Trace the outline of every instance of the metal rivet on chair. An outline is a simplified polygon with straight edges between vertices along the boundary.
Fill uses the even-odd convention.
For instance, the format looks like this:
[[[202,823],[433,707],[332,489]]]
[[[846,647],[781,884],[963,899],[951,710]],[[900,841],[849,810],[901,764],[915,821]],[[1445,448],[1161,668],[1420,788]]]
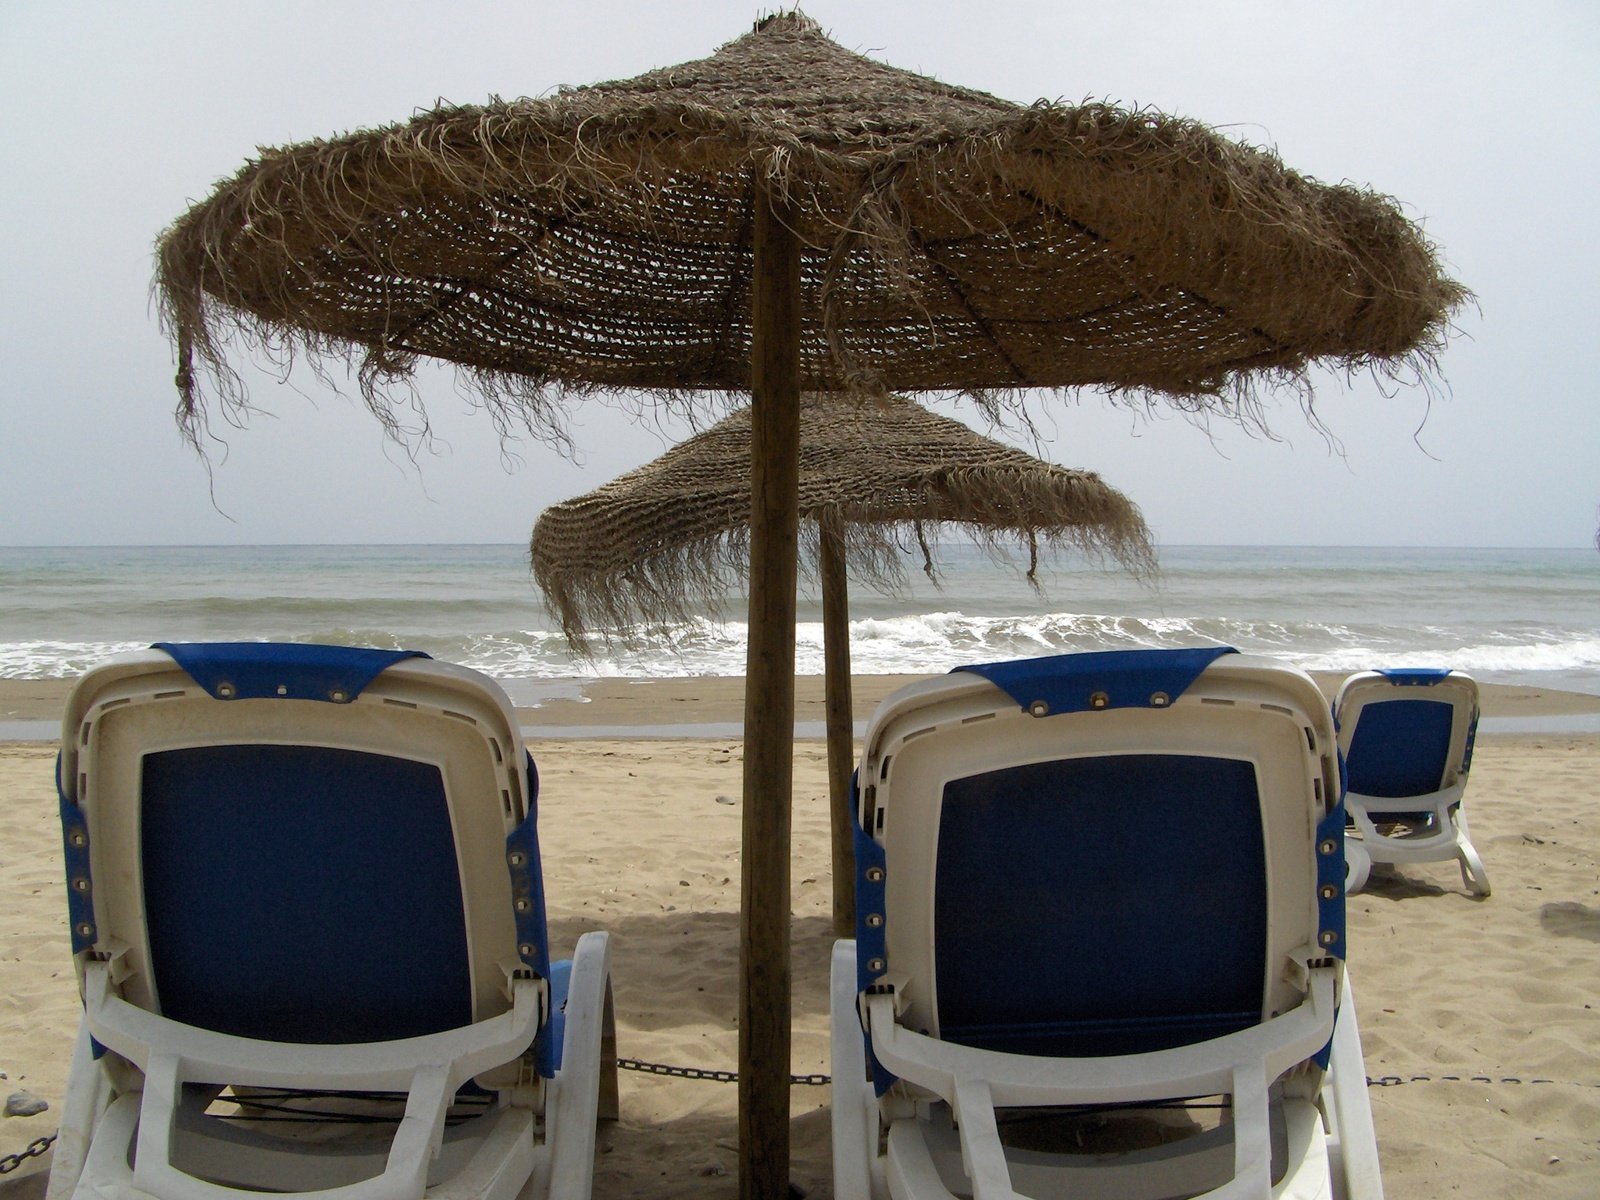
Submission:
[[[91,924],[86,922],[80,924],[75,928],[80,937],[91,938],[95,935],[95,927]]]
[[[1102,691],[1098,691],[1091,694],[1089,701],[1091,709],[1102,710],[1108,708],[1110,703],[1108,694]]]
[[[518,946],[520,956],[524,958],[530,958],[534,956],[535,948],[532,944],[524,943]]]
[[[881,958],[873,958],[868,961],[867,965],[868,971],[875,974],[883,972],[886,966],[885,960]]]
[[[276,694],[280,696],[287,696],[289,692],[289,687],[285,684],[279,684],[276,688]]]
[[[531,904],[529,900],[525,898],[518,898],[515,902],[514,906],[518,912],[528,912],[531,908]]]
[[[75,831],[70,835],[69,842],[75,847],[84,847],[87,843],[87,839],[85,834],[80,831]]]
[[[885,874],[882,868],[874,866],[867,869],[866,874],[867,880],[874,883],[882,882]]]
[[[1318,846],[1318,852],[1324,856],[1330,856],[1336,853],[1339,848],[1337,841],[1331,838],[1321,840]]]
[[[1319,935],[1319,939],[1320,943],[1326,946],[1331,946],[1337,943],[1339,939],[1338,933],[1333,930],[1324,930]]]
[[[1335,898],[1339,895],[1339,890],[1337,886],[1333,884],[1323,884],[1319,890],[1322,898],[1326,900],[1330,900]]]
[[[226,700],[234,698],[237,693],[236,685],[226,682],[219,682],[216,688],[216,694],[221,698]]]
[[[1151,707],[1162,708],[1168,706],[1171,702],[1170,697],[1166,692],[1158,691],[1152,694],[1149,702]]]
[[[509,856],[509,861],[512,866],[521,867],[526,860],[525,855],[521,852],[512,852]]]
[[[1028,710],[1031,716],[1038,718],[1048,715],[1049,711],[1049,706],[1047,702],[1043,700],[1036,700],[1029,705]]]
[[[345,690],[336,688],[330,691],[330,699],[336,703],[344,703],[348,698],[348,694]]]
[[[882,914],[877,913],[873,913],[866,916],[865,921],[866,925],[870,928],[880,928],[884,923],[884,918]]]
[[[80,893],[87,893],[91,887],[88,878],[80,876],[72,879],[71,885],[74,890]]]

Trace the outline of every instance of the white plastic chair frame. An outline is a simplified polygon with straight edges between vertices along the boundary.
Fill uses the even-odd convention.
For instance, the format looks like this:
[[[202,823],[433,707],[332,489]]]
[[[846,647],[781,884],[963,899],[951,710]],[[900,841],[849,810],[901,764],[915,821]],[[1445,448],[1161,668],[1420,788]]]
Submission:
[[[1453,715],[1446,767],[1438,790],[1412,797],[1372,797],[1350,790],[1346,795],[1346,809],[1361,837],[1346,839],[1347,893],[1355,894],[1365,887],[1374,863],[1394,864],[1456,860],[1466,889],[1487,898],[1492,890],[1484,864],[1472,841],[1463,799],[1468,777],[1469,748],[1479,713],[1479,693],[1475,679],[1454,670],[1430,684],[1400,684],[1378,671],[1352,674],[1341,686],[1333,703],[1341,752],[1347,756],[1363,710],[1370,705],[1406,699],[1421,699],[1451,704]],[[1392,833],[1380,829],[1383,813],[1424,812],[1430,815],[1428,832]]]
[[[963,1172],[975,1200],[1049,1195],[1054,1171],[1070,1169],[1072,1194],[1132,1199],[1178,1194],[1196,1170],[1228,1181],[1202,1194],[1213,1199],[1335,1196],[1379,1200],[1382,1192],[1353,1002],[1333,1021],[1343,986],[1343,964],[1319,949],[1312,830],[1338,800],[1338,773],[1328,706],[1308,676],[1267,662],[1231,655],[1217,661],[1170,707],[1059,715],[1035,721],[999,690],[970,674],[913,684],[887,699],[872,719],[863,753],[861,818],[870,830],[881,808],[893,866],[886,901],[891,985],[859,996],[854,941],[836,944],[831,989],[835,1188],[841,1199],[952,1197],[934,1159],[930,1100],[948,1103]],[[926,810],[949,777],[1070,754],[1195,753],[1254,759],[1263,796],[1291,795],[1285,812],[1264,811],[1270,878],[1269,951],[1284,967],[1269,985],[1268,1019],[1253,1027],[1194,1045],[1152,1053],[1089,1058],[1050,1058],[983,1050],[941,1041],[928,987],[932,939],[927,886],[937,819]],[[1079,1168],[1058,1158],[1003,1149],[995,1119],[996,1108],[1151,1100],[1215,1094],[1232,1096],[1232,1156],[1222,1142],[1208,1153],[1135,1152],[1116,1167]],[[880,1064],[902,1080],[880,1100],[867,1076],[862,1029],[867,1029]],[[1288,1173],[1273,1186],[1269,1105],[1279,1100]],[[1334,1037],[1328,1078],[1306,1063]],[[867,790],[893,759],[893,790],[880,783],[875,800]]]
[[[552,1196],[583,1200],[591,1191],[595,1121],[617,1115],[607,934],[585,933],[576,947],[566,1001],[561,1071],[542,1081],[525,1065],[525,1053],[548,1012],[548,985],[521,965],[504,854],[506,834],[527,815],[522,748],[514,711],[496,684],[469,669],[420,658],[395,663],[350,702],[214,700],[164,652],[147,651],[119,657],[85,676],[68,701],[60,771],[66,793],[84,809],[94,861],[96,944],[76,957],[86,1009],[72,1063],[47,1198],[94,1197],[100,1200],[244,1200],[270,1188],[317,1200],[399,1200]],[[104,799],[138,796],[138,764],[146,752],[242,742],[349,748],[433,763],[445,777],[466,905],[475,1020],[469,1026],[401,1040],[351,1045],[285,1044],[229,1035],[172,1021],[154,1011],[138,869],[116,857],[123,847],[138,846],[136,805]],[[314,1145],[198,1134],[184,1084],[407,1092],[405,1112],[386,1150],[320,1155]],[[500,1096],[498,1111],[447,1134],[445,1120],[457,1089],[472,1079]],[[174,1165],[180,1145],[190,1171]],[[90,1039],[111,1053],[96,1057]]]

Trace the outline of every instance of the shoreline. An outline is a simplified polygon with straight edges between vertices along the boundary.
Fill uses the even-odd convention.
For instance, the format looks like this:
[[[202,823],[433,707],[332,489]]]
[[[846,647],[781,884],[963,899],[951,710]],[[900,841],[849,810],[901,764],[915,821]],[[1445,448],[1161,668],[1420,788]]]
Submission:
[[[500,681],[512,699],[525,737],[669,738],[737,736],[744,717],[744,680],[741,675],[642,679],[618,677],[548,680],[513,679]],[[1485,735],[1600,732],[1600,695],[1536,686],[1479,682],[1483,716],[1489,723]],[[30,680],[0,679],[0,743],[54,742],[73,678]],[[852,678],[852,705],[858,732],[875,707],[891,692],[926,675],[860,675]],[[805,674],[796,678],[795,719],[799,738],[821,737],[824,718],[823,676]],[[1336,672],[1311,672],[1330,701],[1345,675]]]

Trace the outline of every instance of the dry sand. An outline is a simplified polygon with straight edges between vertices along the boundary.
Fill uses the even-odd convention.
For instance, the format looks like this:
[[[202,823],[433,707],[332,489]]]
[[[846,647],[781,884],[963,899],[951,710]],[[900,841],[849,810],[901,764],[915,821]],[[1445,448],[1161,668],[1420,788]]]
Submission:
[[[1368,1075],[1408,1081],[1371,1090],[1388,1195],[1395,1200],[1464,1196],[1592,1198],[1600,1191],[1600,735],[1484,735],[1467,795],[1476,839],[1496,890],[1487,901],[1470,898],[1450,864],[1423,864],[1380,876],[1350,903],[1351,976],[1360,998]],[[562,739],[548,728],[532,743],[542,777],[541,830],[552,939],[558,953],[594,927],[612,932],[620,1054],[657,1063],[729,1070],[735,1065],[741,761],[738,739]],[[0,1121],[0,1155],[54,1130],[78,1007],[67,947],[51,744],[0,744],[0,1069],[5,1092],[28,1089],[53,1105],[44,1115]],[[623,1073],[623,1121],[602,1133],[596,1197],[731,1197],[736,1193],[735,1088],[730,1084]],[[802,740],[796,751],[793,871],[794,1071],[827,1072],[826,986],[831,931],[826,776],[822,742]],[[739,720],[740,680],[681,680],[643,685],[617,681],[592,686],[592,703],[555,702],[523,715],[537,725],[634,725]],[[793,1178],[811,1196],[829,1195],[827,1087],[796,1087],[794,1097]],[[1600,711],[1600,698],[1491,687],[1485,711],[1499,715]],[[0,684],[0,717],[56,718],[65,686]],[[893,681],[858,680],[858,712],[865,713]],[[801,719],[818,720],[816,680],[802,681]],[[5,1187],[7,1200],[38,1192],[37,1178]]]

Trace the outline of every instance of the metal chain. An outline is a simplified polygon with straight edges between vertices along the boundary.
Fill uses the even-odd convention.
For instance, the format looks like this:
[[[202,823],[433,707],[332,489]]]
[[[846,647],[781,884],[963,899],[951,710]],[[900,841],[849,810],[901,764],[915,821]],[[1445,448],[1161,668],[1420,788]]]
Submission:
[[[37,1138],[23,1150],[14,1154],[0,1156],[0,1175],[15,1171],[29,1159],[43,1156],[57,1138],[56,1133]]]
[[[1542,1084],[1591,1088],[1600,1088],[1600,1084],[1553,1080],[1546,1078],[1535,1078],[1445,1075],[1434,1076],[1422,1075],[1400,1076],[1365,1077],[1368,1087],[1387,1088],[1422,1082],[1460,1082],[1519,1085]],[[739,1075],[735,1071],[666,1065],[628,1058],[617,1058],[618,1069],[664,1076],[724,1083],[736,1083]],[[58,1137],[55,1133],[37,1138],[24,1149],[14,1154],[0,1156],[0,1176],[18,1170],[28,1159],[42,1157]],[[789,1081],[792,1086],[828,1086],[832,1077],[824,1073],[790,1074]]]
[[[739,1075],[734,1071],[665,1065],[628,1058],[617,1058],[617,1065],[619,1069],[672,1077],[727,1083],[736,1083]],[[804,1075],[790,1074],[789,1083],[795,1086],[828,1086],[831,1082],[831,1076],[819,1073]]]
[[[1521,1085],[1545,1084],[1589,1088],[1600,1088],[1600,1083],[1585,1083],[1555,1080],[1546,1078],[1494,1077],[1479,1075],[1466,1076],[1458,1075],[1413,1075],[1409,1076],[1388,1075],[1377,1077],[1367,1076],[1368,1087],[1394,1087],[1417,1082],[1460,1082]]]
[[[1378,1077],[1366,1076],[1368,1087],[1392,1087],[1421,1082],[1462,1082],[1513,1085],[1526,1085],[1542,1084],[1591,1088],[1600,1088],[1600,1084],[1554,1080],[1546,1078],[1494,1077],[1483,1075],[1412,1075],[1408,1076],[1387,1075]],[[672,1077],[726,1083],[736,1083],[739,1075],[734,1071],[669,1065],[628,1058],[620,1058],[616,1061],[619,1069]],[[804,1075],[790,1075],[789,1082],[795,1086],[825,1086],[831,1084],[831,1076],[819,1073]]]

